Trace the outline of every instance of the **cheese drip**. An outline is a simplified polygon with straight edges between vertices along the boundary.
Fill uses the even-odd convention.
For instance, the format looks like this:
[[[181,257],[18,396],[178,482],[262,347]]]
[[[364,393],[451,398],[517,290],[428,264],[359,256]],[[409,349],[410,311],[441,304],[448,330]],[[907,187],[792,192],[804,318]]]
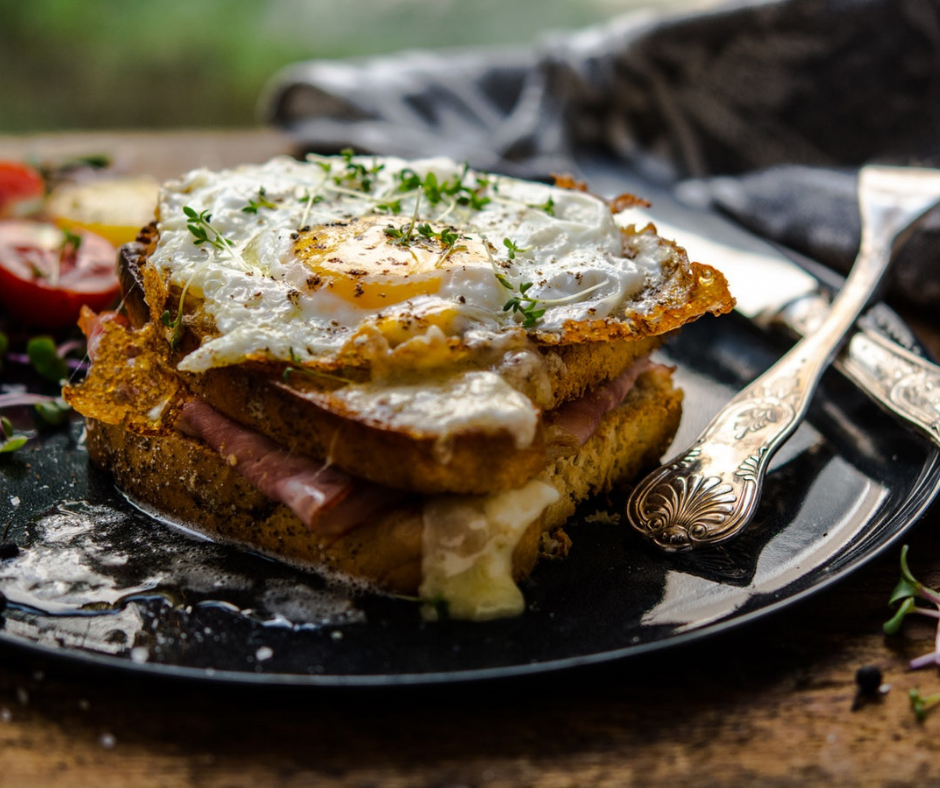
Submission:
[[[512,554],[526,530],[560,494],[550,485],[534,480],[521,488],[486,496],[442,496],[428,499],[423,510],[423,581],[419,591],[420,598],[427,602],[446,602],[448,617],[478,621],[520,615],[525,607],[524,597],[512,577]],[[426,617],[436,618],[436,606],[426,605]]]

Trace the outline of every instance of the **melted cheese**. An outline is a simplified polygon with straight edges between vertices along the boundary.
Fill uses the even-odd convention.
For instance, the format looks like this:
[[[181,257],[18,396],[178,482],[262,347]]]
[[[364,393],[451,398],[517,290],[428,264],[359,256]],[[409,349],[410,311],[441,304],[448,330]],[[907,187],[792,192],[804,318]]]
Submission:
[[[364,421],[372,421],[395,430],[417,435],[428,433],[445,436],[467,431],[494,433],[504,430],[513,435],[516,446],[521,449],[531,445],[536,435],[539,413],[529,398],[514,389],[496,373],[485,371],[472,371],[450,377],[441,382],[423,382],[419,385],[350,385],[333,393],[331,397],[341,402],[347,412]]]
[[[435,617],[437,603],[444,601],[450,617],[469,620],[484,620],[519,615],[524,609],[524,597],[512,577],[512,554],[526,530],[560,494],[550,485],[534,480],[521,488],[483,497],[442,496],[429,499],[425,504],[423,515],[423,581],[419,591],[421,599],[433,604],[426,605],[426,616]]]

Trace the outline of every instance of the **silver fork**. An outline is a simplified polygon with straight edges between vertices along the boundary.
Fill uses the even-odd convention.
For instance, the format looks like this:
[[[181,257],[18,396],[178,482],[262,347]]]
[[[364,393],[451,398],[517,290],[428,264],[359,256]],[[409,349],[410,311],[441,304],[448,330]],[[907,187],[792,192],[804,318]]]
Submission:
[[[940,170],[869,166],[860,171],[858,197],[862,223],[861,247],[855,264],[822,323],[718,412],[691,448],[641,481],[627,500],[627,516],[633,527],[660,548],[670,553],[719,544],[737,535],[750,523],[756,509],[770,459],[803,420],[822,373],[833,358],[847,332],[871,298],[890,263],[895,242],[940,200]]]

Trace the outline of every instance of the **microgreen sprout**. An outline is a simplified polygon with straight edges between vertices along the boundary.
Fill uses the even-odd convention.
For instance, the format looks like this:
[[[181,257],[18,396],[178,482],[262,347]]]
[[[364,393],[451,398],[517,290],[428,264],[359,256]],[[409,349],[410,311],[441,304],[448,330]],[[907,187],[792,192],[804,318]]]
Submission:
[[[900,558],[901,576],[890,597],[889,605],[898,605],[895,613],[883,626],[884,633],[891,635],[898,633],[906,617],[910,615],[920,615],[939,622],[933,651],[909,661],[909,666],[911,670],[931,666],[940,665],[940,593],[917,580],[909,569],[908,554],[909,549],[906,544],[902,549]],[[940,692],[926,697],[921,696],[918,690],[912,690],[910,694],[912,707],[919,719],[923,719],[928,709],[940,703]]]
[[[5,417],[0,417],[0,455],[13,452],[25,445],[28,440],[28,436],[16,433],[10,420]]]
[[[161,316],[161,322],[166,326],[173,329],[173,333],[170,338],[170,343],[171,349],[175,351],[178,347],[180,336],[182,329],[182,321],[186,295],[195,274],[185,281],[185,283],[181,291],[177,311],[177,315],[175,319],[172,318],[169,310],[165,310]]]
[[[917,688],[913,688],[909,690],[909,698],[912,709],[919,720],[924,720],[927,713],[931,708],[940,704],[940,692],[924,697]]]
[[[300,229],[306,228],[312,207],[322,202],[324,198],[322,194],[313,195],[310,191],[306,191],[304,195],[298,200],[305,206],[299,226]]]
[[[533,327],[544,314],[547,308],[539,306],[540,300],[525,294],[533,286],[534,282],[525,282],[516,287],[504,274],[496,273],[495,275],[500,284],[509,291],[518,294],[511,297],[503,306],[503,311],[509,311],[523,315],[523,327],[528,328]]]
[[[422,601],[424,608],[423,616],[431,620],[447,620],[450,616],[450,611],[449,602],[442,592],[439,592],[432,597]]]
[[[489,180],[481,175],[476,178],[475,187],[465,185],[464,181],[469,170],[469,165],[465,163],[460,174],[451,179],[440,181],[434,172],[430,172],[422,179],[412,168],[404,168],[399,173],[399,192],[410,192],[420,189],[431,205],[437,205],[448,198],[455,203],[476,210],[480,210],[491,201],[483,193],[489,185]]]
[[[397,199],[376,204],[377,210],[397,215],[401,213],[401,201]]]
[[[507,248],[509,260],[514,260],[517,254],[522,254],[528,251],[528,248],[521,248],[509,238],[503,238],[503,245]]]
[[[424,191],[420,188],[417,195],[414,211],[410,223],[397,227],[389,225],[383,229],[390,243],[404,247],[410,246],[414,243],[422,241],[426,243],[438,242],[443,250],[435,265],[440,267],[450,254],[456,251],[466,249],[464,245],[456,245],[462,236],[454,226],[449,226],[439,231],[435,231],[430,223],[426,222],[418,224],[417,219],[421,198]]]
[[[211,225],[211,214],[206,210],[198,212],[190,206],[184,206],[183,211],[187,219],[187,228],[192,236],[194,245],[200,246],[206,243],[220,251],[224,251],[234,263],[246,271],[250,271],[251,267],[242,257],[236,248],[233,241],[225,237]]]
[[[43,424],[53,427],[61,426],[68,421],[71,408],[67,402],[60,398],[56,397],[34,403],[34,409],[37,415]]]
[[[555,215],[555,204],[553,198],[550,196],[544,204],[528,204],[528,207],[545,212],[548,215],[554,217]]]
[[[384,169],[385,164],[379,164],[374,161],[371,167],[352,161],[356,153],[350,148],[346,148],[340,152],[345,162],[345,169],[338,175],[333,177],[333,182],[338,186],[345,186],[367,192],[371,192],[374,181],[374,176]]]
[[[916,580],[910,570],[907,559],[909,547],[905,545],[902,549],[900,562],[901,568],[901,577],[891,595],[889,605],[900,603],[896,613],[883,627],[886,634],[897,634],[906,615],[917,614],[940,620],[940,593]],[[940,665],[940,647],[935,652],[928,656],[932,657],[936,663]],[[930,607],[916,603],[919,601],[926,602]]]
[[[413,240],[413,233],[415,229],[422,195],[423,191],[419,190],[417,195],[411,220],[409,224],[404,224],[397,228],[392,225],[387,226],[384,230],[384,234],[389,238],[389,243],[393,243],[400,246],[409,246]]]
[[[68,258],[76,255],[82,243],[82,238],[79,234],[74,233],[67,229],[62,229],[63,237],[60,246],[60,256]]]
[[[250,199],[247,205],[242,207],[241,211],[250,214],[257,214],[260,208],[276,209],[277,205],[266,197],[266,191],[263,186],[258,188],[258,200]]]
[[[497,271],[491,254],[490,259],[494,269],[494,275],[501,286],[514,294],[503,306],[503,310],[521,314],[523,318],[523,328],[532,328],[544,314],[548,306],[564,304],[583,299],[587,295],[609,284],[607,279],[592,286],[566,296],[551,299],[532,296],[527,293],[534,286],[534,282],[523,282],[518,285],[514,283],[504,274]],[[517,254],[523,253],[529,250],[520,247],[508,238],[504,238],[503,243],[507,248],[509,260],[513,260]],[[488,243],[486,247],[489,253],[490,247]]]
[[[234,245],[232,241],[226,238],[211,226],[211,214],[206,210],[199,212],[189,206],[184,206],[183,211],[187,218],[187,228],[194,238],[194,244],[198,246],[207,243],[219,250],[225,250]]]
[[[290,361],[297,366],[289,366],[284,369],[281,376],[284,382],[289,382],[291,375],[295,374],[299,374],[315,378],[323,378],[344,383],[351,383],[351,380],[336,374],[310,368],[302,365],[302,360],[291,346],[289,352]]]
[[[27,344],[27,356],[31,364],[41,377],[53,383],[58,383],[68,377],[68,365],[59,353],[54,341],[50,336],[38,336],[29,340]]]

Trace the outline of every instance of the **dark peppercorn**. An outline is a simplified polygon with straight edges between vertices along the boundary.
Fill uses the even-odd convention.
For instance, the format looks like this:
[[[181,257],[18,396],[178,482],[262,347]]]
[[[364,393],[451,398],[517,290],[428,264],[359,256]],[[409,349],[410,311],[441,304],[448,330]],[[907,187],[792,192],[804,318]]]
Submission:
[[[13,542],[0,542],[0,560],[4,560],[13,558],[19,555],[19,548],[17,544]]]
[[[882,671],[877,667],[872,665],[868,665],[860,668],[856,671],[855,680],[861,693],[869,694],[873,694],[877,693],[882,684]]]

